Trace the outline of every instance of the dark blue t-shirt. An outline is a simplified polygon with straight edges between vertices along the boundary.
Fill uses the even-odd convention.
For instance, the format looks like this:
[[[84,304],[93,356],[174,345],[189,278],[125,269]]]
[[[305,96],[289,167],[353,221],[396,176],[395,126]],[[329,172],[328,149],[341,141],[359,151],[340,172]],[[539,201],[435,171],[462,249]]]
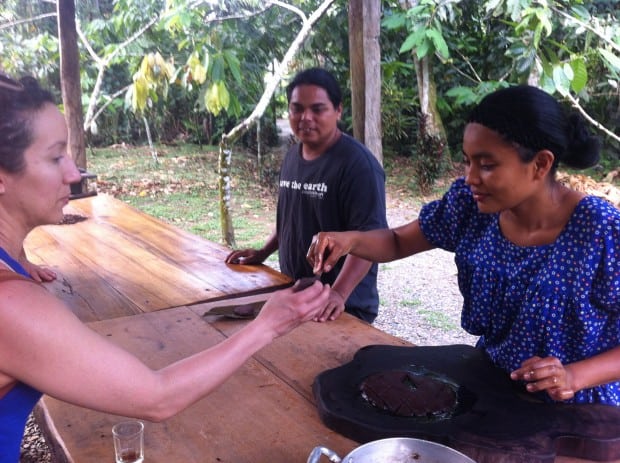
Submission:
[[[313,236],[320,231],[370,230],[387,227],[385,212],[385,174],[380,164],[365,146],[346,134],[342,134],[338,141],[317,159],[309,161],[302,159],[300,143],[289,149],[282,166],[279,181],[279,194],[277,210],[277,230],[281,271],[295,279],[312,275],[312,269],[306,260],[306,255]],[[373,264],[369,272],[352,293],[345,304],[346,311],[372,323],[378,312],[377,264]],[[343,257],[332,271],[322,276],[322,282],[333,284],[345,261]]]

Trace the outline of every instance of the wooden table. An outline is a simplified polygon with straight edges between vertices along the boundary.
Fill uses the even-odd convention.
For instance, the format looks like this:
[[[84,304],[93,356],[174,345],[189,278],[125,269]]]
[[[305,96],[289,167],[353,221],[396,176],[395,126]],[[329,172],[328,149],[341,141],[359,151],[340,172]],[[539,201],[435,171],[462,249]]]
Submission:
[[[107,195],[99,195],[71,201],[64,211],[67,216],[86,217],[86,220],[71,224],[38,227],[26,238],[25,247],[28,256],[35,263],[47,265],[59,274],[57,280],[47,286],[67,303],[82,321],[89,322],[153,311],[201,302],[269,291],[289,285],[291,281],[288,277],[264,265],[252,266],[229,265],[224,263],[228,249],[161,221]]]
[[[97,332],[133,353],[152,368],[158,368],[221,342],[248,322],[203,315],[214,307],[232,304],[231,296],[259,293],[290,284],[287,278],[264,266],[242,267],[222,264],[226,249],[159,221],[109,197],[97,196],[71,202],[65,213],[86,216],[87,220],[76,224],[42,227],[30,235],[25,249],[33,261],[47,264],[59,273],[59,281],[50,288]],[[319,417],[311,390],[314,379],[320,372],[347,363],[361,347],[372,344],[408,345],[404,341],[382,332],[347,314],[343,314],[337,321],[321,324],[310,322],[274,342],[256,354],[219,388],[210,395],[164,423],[145,423],[145,459],[148,463],[261,462],[304,462],[315,445],[327,446],[343,457],[359,444],[325,427]],[[111,426],[124,417],[86,410],[45,396],[35,409],[37,420],[51,448],[55,462],[114,462]],[[262,294],[236,299],[240,304],[268,296]],[[557,458],[557,462],[585,461]]]
[[[311,385],[316,375],[325,369],[335,367],[347,362],[360,347],[370,344],[405,345],[403,341],[382,332],[346,313],[336,321],[322,324],[308,322],[260,351],[218,389],[210,395],[164,423],[145,423],[145,460],[150,463],[261,462],[305,462],[312,449],[318,445],[327,446],[343,456],[359,445],[325,427],[320,420],[313,400]],[[220,342],[248,322],[201,316],[218,302],[171,309],[91,323],[93,329],[135,354],[151,367],[157,368]],[[123,417],[87,410],[45,397],[37,408],[37,418],[53,450],[56,462],[113,462],[111,427]]]
[[[224,265],[227,249],[160,221],[108,196],[99,195],[72,201],[64,211],[68,218],[87,217],[82,221],[70,224],[40,227],[30,234],[25,244],[26,253],[33,262],[47,265],[57,272],[58,280],[48,286],[85,322],[102,335],[132,352],[152,368],[158,368],[220,342],[247,322],[202,315],[212,307],[232,304],[228,298],[242,296],[239,303],[266,298],[265,292],[289,285],[289,278],[265,266]],[[358,444],[326,428],[320,420],[312,398],[311,385],[318,372],[346,363],[361,346],[377,343],[405,344],[400,340],[388,335],[349,315],[344,315],[338,321],[324,324],[308,323],[264,349],[251,359],[215,392],[165,423],[146,423],[146,462],[304,462],[315,445],[325,445],[345,455]],[[113,462],[111,426],[123,418],[73,406],[45,396],[34,411],[57,462]]]

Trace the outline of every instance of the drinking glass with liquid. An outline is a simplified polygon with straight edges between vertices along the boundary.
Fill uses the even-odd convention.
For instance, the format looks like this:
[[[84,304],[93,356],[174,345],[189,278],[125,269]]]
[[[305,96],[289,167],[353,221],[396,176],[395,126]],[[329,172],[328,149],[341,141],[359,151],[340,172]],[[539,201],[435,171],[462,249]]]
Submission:
[[[116,463],[142,463],[144,460],[144,424],[139,421],[124,421],[113,426],[112,431],[114,444]]]

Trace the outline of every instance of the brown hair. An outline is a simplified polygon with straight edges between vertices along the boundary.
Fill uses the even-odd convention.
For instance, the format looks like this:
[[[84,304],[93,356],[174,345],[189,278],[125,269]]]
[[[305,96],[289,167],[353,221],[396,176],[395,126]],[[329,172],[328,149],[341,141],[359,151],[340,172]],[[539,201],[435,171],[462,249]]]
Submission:
[[[0,73],[0,168],[11,173],[20,173],[25,167],[24,152],[32,142],[32,116],[47,103],[54,103],[54,98],[50,92],[41,88],[35,78],[25,77],[18,81]]]

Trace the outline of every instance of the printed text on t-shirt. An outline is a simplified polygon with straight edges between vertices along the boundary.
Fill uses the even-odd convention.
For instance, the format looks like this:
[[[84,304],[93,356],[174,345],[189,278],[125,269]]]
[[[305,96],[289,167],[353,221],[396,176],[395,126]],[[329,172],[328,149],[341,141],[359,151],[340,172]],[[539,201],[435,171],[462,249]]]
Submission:
[[[295,180],[290,181],[288,180],[280,180],[280,188],[285,188],[295,190],[301,190],[303,195],[305,194],[321,198],[327,193],[327,186],[324,182],[318,183],[302,183]]]

